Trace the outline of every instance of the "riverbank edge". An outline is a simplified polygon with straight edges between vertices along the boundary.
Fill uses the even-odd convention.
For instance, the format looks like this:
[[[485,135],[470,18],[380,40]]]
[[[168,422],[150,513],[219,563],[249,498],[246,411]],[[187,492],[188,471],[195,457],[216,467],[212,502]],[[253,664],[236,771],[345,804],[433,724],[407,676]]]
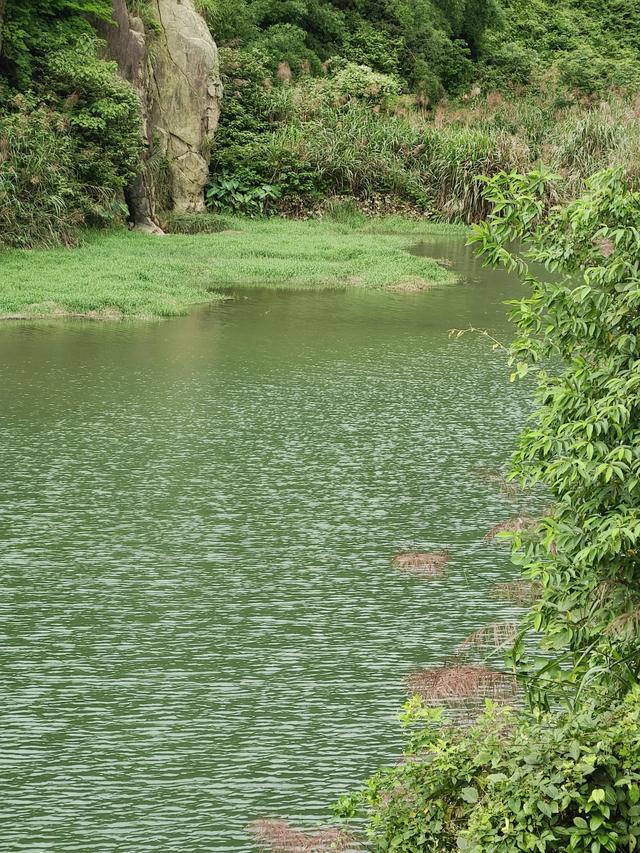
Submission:
[[[226,229],[211,233],[152,235],[125,230],[87,231],[83,245],[73,249],[10,250],[0,253],[0,322],[73,319],[107,322],[155,320],[184,315],[197,306],[226,299],[225,290],[243,288],[314,290],[359,288],[408,294],[457,282],[457,276],[440,261],[411,254],[412,245],[438,237],[465,237],[467,227],[392,216],[343,223],[328,219],[296,220],[275,217],[262,219],[230,218]]]

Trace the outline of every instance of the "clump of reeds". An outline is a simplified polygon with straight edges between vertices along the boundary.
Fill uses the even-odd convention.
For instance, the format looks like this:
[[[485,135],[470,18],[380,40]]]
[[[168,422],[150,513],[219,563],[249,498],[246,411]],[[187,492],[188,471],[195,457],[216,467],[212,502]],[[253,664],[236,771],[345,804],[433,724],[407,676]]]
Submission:
[[[287,821],[279,819],[263,819],[254,821],[249,824],[249,829],[259,847],[276,853],[325,853],[325,851],[356,851],[360,849],[352,835],[337,827],[331,827],[312,830],[301,830],[294,827]]]
[[[497,702],[511,702],[517,697],[517,685],[513,676],[478,665],[463,664],[432,667],[420,670],[409,676],[408,686],[412,693],[419,695],[427,705],[457,708],[469,708],[476,705],[481,706],[487,698]]]
[[[515,642],[519,628],[518,622],[498,622],[486,626],[475,631],[456,647],[456,654],[463,655],[475,651],[486,653],[510,646]]]
[[[541,582],[522,580],[516,580],[497,584],[493,587],[494,591],[499,598],[505,599],[522,606],[531,606],[541,597],[543,589]]]
[[[397,568],[404,571],[427,578],[435,578],[442,575],[450,559],[450,555],[448,551],[444,550],[442,551],[426,552],[412,551],[402,552],[395,555],[393,559],[393,565]]]
[[[539,520],[533,516],[527,515],[518,515],[499,523],[490,529],[484,537],[484,542],[489,542],[496,538],[501,533],[507,532],[512,533],[519,532],[533,528]]]

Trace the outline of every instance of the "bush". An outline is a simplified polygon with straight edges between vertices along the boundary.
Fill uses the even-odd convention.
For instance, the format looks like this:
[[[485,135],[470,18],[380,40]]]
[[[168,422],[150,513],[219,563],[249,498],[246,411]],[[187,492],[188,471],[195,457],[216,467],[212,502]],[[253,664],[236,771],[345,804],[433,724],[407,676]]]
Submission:
[[[5,85],[5,97],[0,114],[0,187],[0,245],[70,244],[77,241],[81,224],[106,224],[121,219],[124,209],[121,199],[124,186],[137,173],[142,145],[142,132],[139,102],[134,90],[119,77],[115,64],[97,59],[96,41],[85,33],[86,22],[63,16],[53,34],[44,27],[41,34],[42,42],[32,42],[37,36],[25,30],[23,34],[24,50],[18,50],[15,42],[8,45],[16,54],[16,80],[37,62],[37,78],[31,81],[29,94],[17,94]],[[39,52],[35,46],[54,45],[55,49]],[[92,3],[91,11],[103,10],[103,4]],[[59,0],[68,12],[71,7],[65,0]],[[71,36],[77,29],[81,34],[73,40]]]
[[[61,98],[60,109],[66,120],[77,149],[77,168],[80,179],[88,187],[94,187],[101,193],[121,190],[139,169],[142,146],[142,129],[138,97],[131,86],[119,76],[116,64],[96,59],[96,43],[88,38],[82,38],[70,48],[53,53],[47,60],[45,86]]]
[[[272,202],[281,196],[279,187],[267,184],[257,186],[241,184],[237,179],[220,177],[211,184],[206,193],[206,203],[211,209],[231,212],[251,216],[262,215],[268,212]]]
[[[540,68],[540,58],[535,49],[518,41],[512,41],[506,40],[498,34],[491,34],[486,41],[484,50],[485,58],[485,66],[483,70],[483,80],[488,89],[504,90],[516,86],[526,86],[530,84],[535,73]]]
[[[253,42],[258,36],[259,32],[256,11],[250,0],[196,0],[196,5],[199,11],[204,17],[219,46],[225,47],[233,43],[247,45]]]
[[[75,170],[75,145],[67,132],[63,118],[59,114],[43,108],[28,109],[26,103],[23,110],[10,116],[0,117],[0,246],[30,247],[36,245],[52,246],[58,244],[71,245],[78,240],[78,227],[85,221],[87,201]]]
[[[398,76],[403,40],[400,34],[393,35],[388,32],[383,32],[369,21],[361,20],[349,34],[342,52],[347,59],[355,64],[369,66],[383,73]]]
[[[580,91],[586,94],[594,94],[605,90],[609,82],[609,67],[606,59],[597,53],[594,49],[587,45],[564,56],[557,63],[563,83],[571,89]]]
[[[343,818],[365,817],[368,838],[374,850],[413,853],[460,850],[470,853],[515,853],[521,851],[594,853],[636,849],[640,835],[640,688],[636,688],[623,701],[602,712],[596,703],[589,703],[578,713],[544,714],[536,718],[492,707],[469,729],[444,725],[440,711],[426,708],[415,699],[409,704],[404,719],[411,732],[404,762],[374,775],[362,790],[341,799],[337,810]]]
[[[283,62],[291,71],[293,77],[299,76],[302,72],[306,73],[310,72],[319,73],[321,69],[321,64],[316,54],[308,48],[306,41],[307,33],[298,26],[291,24],[276,24],[263,31],[255,41],[254,48],[261,51],[266,59],[266,63],[270,73],[275,74]]]
[[[337,68],[330,81],[330,90],[339,102],[345,103],[350,100],[356,100],[374,106],[390,106],[392,100],[400,94],[401,88],[399,80],[393,76],[374,72],[369,66],[347,62]]]
[[[510,347],[515,376],[536,375],[538,408],[535,423],[522,435],[512,471],[524,485],[544,484],[554,502],[551,512],[540,521],[537,534],[526,538],[514,533],[513,559],[522,565],[526,577],[540,583],[543,591],[526,624],[540,636],[541,658],[531,660],[519,644],[514,653],[531,702],[547,708],[561,700],[577,705],[581,694],[595,685],[615,699],[638,684],[640,673],[640,559],[637,547],[640,540],[640,471],[639,436],[640,385],[638,378],[640,295],[637,261],[640,226],[640,193],[628,185],[622,169],[612,169],[590,178],[584,197],[546,212],[556,181],[544,173],[498,175],[489,184],[487,195],[495,208],[488,221],[476,227],[473,238],[488,263],[500,263],[524,277],[532,292],[515,305],[512,316],[521,335]],[[528,267],[532,260],[538,263],[536,274]]]

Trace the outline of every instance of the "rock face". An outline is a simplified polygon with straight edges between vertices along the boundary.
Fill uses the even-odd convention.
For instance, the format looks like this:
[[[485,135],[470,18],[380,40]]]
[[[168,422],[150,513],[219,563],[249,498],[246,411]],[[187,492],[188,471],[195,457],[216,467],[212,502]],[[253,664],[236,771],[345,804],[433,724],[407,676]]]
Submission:
[[[200,212],[204,206],[203,193],[208,177],[209,147],[218,122],[222,94],[216,46],[204,20],[197,12],[191,0],[149,0],[150,19],[155,25],[145,27],[141,19],[131,14],[125,0],[112,0],[115,25],[101,27],[101,35],[106,39],[109,56],[117,61],[120,72],[136,89],[140,97],[149,152],[148,167],[128,189],[126,196],[133,221],[137,226],[152,227],[159,190],[158,163],[165,165],[165,200],[171,209],[180,212]]]
[[[154,53],[152,62],[153,78],[150,118],[151,125],[162,138],[162,146],[170,163],[174,208],[179,211],[197,211],[203,208],[202,192],[208,178],[208,144],[217,126],[220,112],[221,89],[218,66],[217,48],[203,19],[195,10],[191,0],[155,0],[161,31],[158,48]]]

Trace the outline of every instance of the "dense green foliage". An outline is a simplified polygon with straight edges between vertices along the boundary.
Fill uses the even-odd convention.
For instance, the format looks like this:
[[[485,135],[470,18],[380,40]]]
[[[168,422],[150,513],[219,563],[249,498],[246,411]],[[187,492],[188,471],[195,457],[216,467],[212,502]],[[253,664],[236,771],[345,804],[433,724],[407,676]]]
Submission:
[[[640,52],[637,35],[640,30],[640,8],[634,0],[564,0],[501,0],[502,24],[499,30],[488,33],[484,43],[482,62],[487,83],[500,87],[512,83],[533,83],[538,86],[549,85],[549,79],[544,74],[554,67],[563,83],[584,94],[604,94],[612,87],[637,89],[640,84],[639,68]]]
[[[438,712],[410,702],[405,720],[411,731],[403,762],[376,774],[362,790],[341,800],[338,811],[343,817],[366,816],[368,837],[374,850],[413,853],[461,850],[470,853],[497,853],[575,851],[582,853],[634,851],[640,838],[640,691],[637,687],[622,701],[605,710],[590,702],[577,713],[547,714],[534,718],[491,707],[471,729],[443,725]]]
[[[640,232],[640,193],[629,188],[620,169],[593,177],[586,196],[543,217],[553,180],[542,174],[499,176],[489,184],[488,196],[495,208],[488,220],[476,229],[475,238],[487,260],[518,270],[532,290],[530,295],[516,305],[513,315],[521,334],[511,348],[517,376],[536,371],[538,408],[534,426],[522,436],[514,471],[525,483],[544,483],[554,499],[553,513],[541,522],[541,531],[524,542],[516,537],[516,553],[527,576],[541,581],[544,593],[531,618],[532,627],[542,633],[542,648],[553,655],[540,669],[530,664],[529,690],[533,699],[547,705],[563,691],[603,683],[616,695],[637,684],[640,673],[640,555],[640,422],[640,265],[638,255]],[[531,262],[544,265],[551,275],[537,275],[530,270]],[[516,254],[511,247],[517,239],[523,248]]]
[[[414,727],[405,762],[375,775],[363,790],[342,800],[342,815],[364,815],[373,849],[407,851],[466,849],[474,853],[524,851],[634,851],[640,837],[640,554],[640,499],[640,337],[640,193],[630,189],[620,168],[595,175],[582,198],[548,210],[557,180],[542,172],[501,174],[488,181],[487,195],[493,213],[474,230],[473,240],[488,263],[517,271],[531,292],[513,306],[513,318],[520,334],[509,350],[515,378],[536,374],[538,406],[532,427],[522,434],[512,473],[528,486],[543,483],[554,502],[547,515],[530,529],[513,534],[513,559],[541,590],[540,600],[531,609],[511,657],[532,711],[492,711],[468,728],[435,726],[439,716],[414,699],[406,719]],[[523,641],[526,630],[538,638],[539,654],[533,657]]]
[[[383,4],[366,0],[268,0],[199,0],[199,4],[219,44],[241,50],[250,49],[264,57],[271,75],[285,62],[294,78],[306,73],[318,73],[337,57],[398,78],[406,90],[436,101],[443,93],[460,94],[478,79],[500,86],[540,82],[539,77],[555,65],[568,84],[586,92],[606,90],[608,86],[637,85],[640,55],[636,35],[640,27],[640,11],[634,0],[610,0],[604,3],[593,0],[474,0],[389,0]]]
[[[23,246],[74,242],[82,223],[109,223],[122,217],[121,190],[138,169],[141,144],[141,130],[138,99],[130,86],[117,75],[115,66],[98,58],[95,37],[87,15],[109,17],[111,4],[103,0],[84,3],[61,0],[57,2],[10,2],[5,11],[0,68],[0,218],[0,244]]]
[[[640,55],[633,35],[639,12],[630,0],[584,6],[571,0],[552,5],[546,1],[502,0],[501,4],[469,3],[376,4],[253,2],[246,0],[240,15],[232,16],[222,0],[202,2],[214,33],[222,44],[222,68],[227,94],[212,161],[211,207],[255,214],[271,210],[298,212],[318,207],[331,194],[354,196],[368,211],[391,207],[444,218],[477,221],[488,211],[475,176],[513,170],[532,171],[541,159],[552,169],[570,178],[565,185],[567,197],[580,193],[586,178],[600,169],[621,164],[635,171],[640,149],[640,130],[631,99],[640,86]],[[415,34],[422,47],[406,48]],[[595,99],[607,96],[606,108]],[[322,30],[332,20],[334,30]]]
[[[2,54],[0,58],[0,68],[4,77],[17,88],[26,89],[38,78],[46,77],[48,56],[51,52],[67,48],[76,44],[79,39],[93,33],[89,16],[105,19],[111,18],[111,0],[7,0],[5,9],[2,36]]]
[[[540,160],[566,177],[566,196],[576,195],[596,170],[621,164],[633,171],[640,160],[640,131],[631,98],[640,85],[640,62],[636,38],[640,12],[633,0],[610,0],[606,3],[540,0],[390,0],[384,3],[361,0],[197,0],[220,47],[226,95],[213,155],[208,202],[212,210],[261,215],[272,211],[299,214],[322,208],[332,195],[355,197],[366,212],[403,211],[453,220],[477,221],[489,212],[476,175],[535,168]],[[37,146],[45,120],[60,148],[56,173],[38,180],[42,223],[24,195],[35,163],[53,156],[50,139],[23,168],[21,158],[5,163],[0,180],[5,188],[3,242],[23,244],[74,240],[77,224],[113,220],[121,214],[121,189],[139,165],[139,127],[134,96],[116,77],[114,68],[98,59],[92,21],[110,18],[110,0],[7,0],[0,45],[0,118],[8,151]],[[153,31],[154,21],[146,0],[129,1]],[[33,115],[33,128],[15,117]],[[606,95],[610,113],[596,102]]]
[[[367,65],[383,73],[399,76],[409,89],[436,99],[444,90],[461,91],[473,78],[473,57],[477,56],[484,30],[497,21],[496,0],[390,0],[384,3],[367,0],[245,0],[239,3],[222,0],[200,0],[200,4],[220,44],[253,48],[266,57],[270,72],[275,73],[280,63],[286,62],[295,77],[305,71],[319,72],[323,63],[338,56],[354,63]]]
[[[477,221],[489,212],[477,175],[493,175],[503,170],[531,171],[542,157],[551,168],[567,178],[561,189],[566,198],[579,194],[586,178],[605,167],[622,165],[635,177],[640,159],[640,127],[633,107],[620,98],[589,107],[568,103],[563,93],[552,89],[545,97],[516,99],[497,96],[439,109],[435,117],[415,112],[394,86],[396,80],[347,63],[337,64],[335,74],[318,78],[306,77],[294,85],[263,85],[269,69],[256,54],[226,50],[222,52],[227,98],[213,153],[211,206],[253,213],[273,209],[291,212],[322,206],[322,200],[333,194],[352,196],[372,212],[384,208],[410,209],[441,218]]]

